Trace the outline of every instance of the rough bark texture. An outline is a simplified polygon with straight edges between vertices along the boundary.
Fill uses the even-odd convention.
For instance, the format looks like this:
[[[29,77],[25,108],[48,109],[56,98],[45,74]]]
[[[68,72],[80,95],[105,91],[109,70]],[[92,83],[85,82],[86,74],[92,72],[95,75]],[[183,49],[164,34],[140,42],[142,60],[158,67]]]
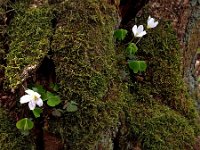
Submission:
[[[195,94],[196,79],[194,77],[194,66],[197,55],[197,50],[200,44],[199,39],[200,30],[199,3],[195,1],[185,1],[141,0],[135,1],[123,0],[119,1],[91,0],[82,1],[78,0],[51,0],[47,1],[31,0],[24,0],[14,1],[4,0],[0,5],[0,100],[1,104],[0,115],[0,149],[36,149],[57,150],[62,149],[79,150],[95,150],[121,150],[142,149],[146,150],[169,149],[198,149],[199,119],[197,106],[198,98]],[[149,30],[147,35],[143,38],[138,45],[137,59],[144,60],[149,64],[146,73],[135,74],[128,68],[124,42],[115,41],[113,37],[114,30],[119,27],[119,23],[130,31],[125,43],[132,37],[131,28],[134,24],[145,24],[149,14],[159,20],[159,24],[157,28]],[[58,93],[63,102],[56,109],[61,110],[61,115],[55,117],[51,113],[56,110],[44,105],[43,114],[39,119],[35,119],[27,106],[19,104],[19,99],[24,93],[22,85],[29,88],[36,83],[42,85],[48,90],[52,91],[50,83],[59,84]],[[15,126],[16,121],[24,117],[33,118],[35,126],[28,138],[21,135]],[[78,111],[68,113],[64,107],[71,99],[78,104]]]

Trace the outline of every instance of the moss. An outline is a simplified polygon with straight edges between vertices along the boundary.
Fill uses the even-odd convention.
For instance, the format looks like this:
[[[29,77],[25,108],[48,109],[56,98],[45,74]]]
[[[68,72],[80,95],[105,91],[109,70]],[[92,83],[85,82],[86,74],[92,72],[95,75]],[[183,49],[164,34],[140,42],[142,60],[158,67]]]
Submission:
[[[25,1],[21,1],[11,5],[15,11],[15,15],[8,28],[8,33],[10,41],[9,48],[10,52],[7,56],[7,63],[5,75],[9,82],[9,86],[12,88],[16,88],[17,85],[21,83],[24,77],[23,71],[27,66],[31,67],[32,66],[38,66],[42,60],[47,54],[50,47],[49,39],[52,34],[52,23],[51,23],[53,15],[51,14],[50,7],[44,6],[36,7],[30,7],[28,1],[24,2]]]
[[[101,136],[112,128],[116,127],[118,122],[118,116],[120,109],[119,105],[122,103],[120,87],[120,83],[117,78],[113,35],[113,30],[116,23],[115,17],[116,13],[115,8],[102,1],[96,1],[86,0],[84,3],[78,0],[70,0],[58,6],[57,15],[58,20],[56,27],[55,35],[53,37],[52,44],[53,58],[55,63],[56,69],[57,80],[62,90],[60,93],[65,101],[75,100],[79,105],[78,111],[74,113],[66,113],[64,118],[65,122],[62,128],[63,133],[61,133],[65,140],[67,139],[71,142],[68,142],[70,149],[93,149],[101,138]]]
[[[7,30],[6,32],[7,24],[6,25],[7,17],[7,10],[6,8],[8,1],[6,0],[1,3],[0,4],[0,66],[5,64],[5,59],[6,51],[5,46],[7,41],[6,40],[6,34]]]
[[[148,71],[143,75],[136,75],[143,80],[137,80],[135,73],[129,88],[133,95],[129,95],[125,83],[122,84],[117,75],[117,68],[124,69],[123,65],[116,67],[115,59],[123,61],[124,52],[117,57],[114,51],[112,32],[115,22],[112,22],[111,16],[107,11],[101,2],[95,3],[88,1],[83,4],[76,1],[69,1],[59,7],[59,11],[57,11],[58,21],[52,43],[52,48],[54,55],[54,61],[56,66],[57,80],[61,86],[62,91],[60,93],[66,101],[75,100],[79,105],[79,110],[75,113],[65,113],[63,124],[51,123],[51,132],[59,133],[64,141],[68,140],[70,144],[68,145],[70,149],[93,149],[101,138],[108,131],[115,129],[119,122],[119,114],[124,110],[127,117],[121,118],[125,120],[126,127],[122,127],[121,131],[121,137],[119,139],[119,145],[122,149],[128,145],[127,141],[135,140],[140,142],[143,149],[180,149],[191,148],[195,137],[198,133],[199,127],[197,124],[198,114],[192,99],[189,95],[185,83],[184,85],[182,74],[181,53],[175,33],[169,23],[163,22],[155,29],[148,31],[148,35],[144,37],[138,46],[140,51],[137,55],[139,59],[145,59],[148,63]],[[124,71],[120,70],[120,74],[126,74],[127,70]],[[125,98],[128,94],[127,102],[125,105]],[[127,77],[121,77],[122,80]],[[53,127],[60,126],[56,129]],[[125,64],[122,62],[118,64]]]
[[[0,87],[2,86],[4,78],[3,80],[3,78],[5,63],[6,51],[5,47],[6,39],[6,26],[7,28],[6,21],[6,11],[5,7],[7,3],[7,1],[3,1],[2,5],[0,2],[0,75],[1,73],[0,78]]]
[[[158,101],[172,108],[180,113],[184,116],[188,117],[188,119],[195,118],[197,115],[196,109],[193,100],[189,96],[189,94],[187,90],[186,85],[183,80],[182,71],[183,73],[182,58],[181,51],[178,44],[177,40],[176,35],[172,28],[168,23],[160,22],[160,24],[155,30],[150,30],[147,36],[143,39],[139,45],[139,48],[141,51],[139,55],[142,54],[141,59],[145,59],[148,63],[148,69],[145,75],[145,84],[142,86],[146,86],[151,89],[151,95]]]
[[[149,30],[147,35],[143,37],[141,41],[138,45],[139,50],[137,54],[136,53],[138,59],[147,61],[148,65],[147,71],[143,74],[135,74],[131,73],[131,79],[130,90],[132,93],[132,98],[128,98],[128,106],[125,110],[128,117],[127,124],[127,130],[128,137],[140,142],[142,149],[185,149],[187,148],[192,149],[192,145],[194,142],[194,138],[199,132],[198,118],[199,118],[194,102],[190,96],[183,80],[182,71],[182,54],[178,44],[177,37],[170,24],[164,21],[160,21],[159,25],[157,28]],[[141,20],[146,18],[144,15]],[[139,77],[143,80],[138,80]]]
[[[0,4],[0,66],[3,65],[4,60],[5,56],[5,52],[6,54],[4,46],[5,38],[4,40],[5,29],[6,31],[5,26],[5,21],[4,23],[5,17],[5,8],[4,10]]]
[[[31,140],[30,140],[26,137],[22,136],[20,132],[16,129],[15,123],[8,118],[8,113],[1,108],[0,109],[0,144],[1,150],[5,150],[12,149],[21,150],[23,149],[30,150],[35,147],[31,144]]]
[[[140,141],[142,149],[155,150],[159,149],[166,150],[171,149],[175,150],[182,149],[192,149],[192,145],[194,144],[195,135],[194,131],[193,126],[191,126],[186,118],[179,114],[175,111],[166,106],[154,103],[155,104],[151,105],[147,103],[135,103],[131,105],[133,109],[128,108],[129,112],[126,112],[130,115],[128,118],[127,122],[129,123],[131,132],[131,136],[136,137],[137,140]]]

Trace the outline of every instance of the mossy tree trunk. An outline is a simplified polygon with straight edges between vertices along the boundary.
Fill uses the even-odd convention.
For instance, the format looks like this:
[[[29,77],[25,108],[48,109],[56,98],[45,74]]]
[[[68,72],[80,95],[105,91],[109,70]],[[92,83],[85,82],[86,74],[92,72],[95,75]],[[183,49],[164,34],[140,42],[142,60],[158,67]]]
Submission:
[[[199,119],[198,111],[194,94],[194,83],[190,83],[192,74],[191,67],[199,44],[198,38],[199,32],[199,4],[194,2],[190,5],[189,1],[170,3],[166,0],[165,4],[155,0],[139,0],[134,2],[127,0],[113,0],[109,1],[103,0],[27,0],[4,0],[0,5],[0,99],[1,104],[0,115],[0,146],[1,150],[14,149],[49,149],[92,150],[96,149],[100,150],[159,149],[193,149],[200,130],[198,123]],[[146,61],[148,65],[147,72],[135,74],[128,68],[125,47],[126,43],[132,38],[131,27],[135,24],[145,24],[149,14],[160,20],[157,28],[148,31],[148,35],[144,36],[138,45],[137,59]],[[52,84],[58,85],[56,92],[62,100],[61,104],[54,108],[44,105],[41,118],[35,118],[26,104],[20,105],[19,100],[24,93],[24,88],[30,88],[37,84],[41,85],[47,90],[53,92]],[[22,136],[15,126],[15,122],[24,117],[34,119],[35,126],[28,136]],[[121,26],[130,31],[124,43],[115,40],[113,36],[114,31]],[[67,111],[65,107],[72,101],[77,103],[78,110],[74,112]],[[148,2],[147,6],[141,8]]]

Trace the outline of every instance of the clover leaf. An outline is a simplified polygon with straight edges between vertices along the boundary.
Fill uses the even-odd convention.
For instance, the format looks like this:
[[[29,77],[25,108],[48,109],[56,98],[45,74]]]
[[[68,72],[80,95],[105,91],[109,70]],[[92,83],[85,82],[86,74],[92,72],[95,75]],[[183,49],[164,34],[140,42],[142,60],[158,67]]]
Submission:
[[[129,43],[128,47],[126,48],[127,52],[131,55],[133,54],[133,55],[137,52],[138,48],[135,43]]]
[[[134,73],[143,72],[141,71],[146,71],[147,65],[145,61],[129,61],[128,64],[130,69],[132,69]]]
[[[20,120],[16,123],[16,127],[20,130],[25,131],[30,130],[34,127],[34,123],[29,119],[28,118],[24,118]]]
[[[41,112],[42,114],[42,109],[38,108],[36,108],[33,110],[32,111],[35,117],[36,118],[40,117]]]
[[[117,40],[121,41],[124,40],[128,32],[127,30],[123,29],[119,29],[114,32],[114,36]]]
[[[52,93],[48,91],[47,92],[47,103],[49,106],[54,107],[59,104],[61,103],[60,97],[59,96]]]
[[[77,103],[73,101],[71,101],[67,103],[67,107],[66,108],[67,112],[74,112],[78,110]]]

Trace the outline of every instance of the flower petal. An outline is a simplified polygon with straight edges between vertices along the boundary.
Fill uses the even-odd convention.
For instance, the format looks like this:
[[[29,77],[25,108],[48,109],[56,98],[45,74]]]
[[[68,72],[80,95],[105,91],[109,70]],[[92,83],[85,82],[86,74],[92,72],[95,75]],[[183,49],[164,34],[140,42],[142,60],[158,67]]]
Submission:
[[[23,104],[29,102],[31,99],[30,95],[25,95],[20,98],[20,103]]]
[[[137,33],[137,25],[134,25],[132,29],[132,31],[134,35],[134,37]]]
[[[40,98],[42,96],[40,94],[32,90],[29,89],[24,91],[32,97],[32,99],[35,97]]]
[[[43,106],[43,101],[40,97],[36,102],[36,103],[39,107]]]
[[[144,28],[143,25],[140,25],[137,30],[137,32],[139,35],[142,31],[143,33]]]
[[[155,23],[154,21],[154,25],[153,28],[154,28],[158,25],[158,21],[156,21]]]
[[[33,95],[35,92],[32,90],[28,89],[24,91],[26,92],[26,93],[30,95]]]
[[[149,24],[154,24],[155,20],[156,19],[152,18],[149,20]]]
[[[138,37],[142,37],[148,33],[145,31],[144,31],[140,33],[136,36]]]
[[[147,21],[147,25],[148,23],[151,18],[151,16],[149,16]]]
[[[149,15],[147,22],[147,28],[149,29],[150,28],[154,28],[158,25],[158,21],[155,21],[155,19],[150,17]]]
[[[31,100],[28,104],[30,110],[34,110],[36,106],[36,104],[32,101]]]

